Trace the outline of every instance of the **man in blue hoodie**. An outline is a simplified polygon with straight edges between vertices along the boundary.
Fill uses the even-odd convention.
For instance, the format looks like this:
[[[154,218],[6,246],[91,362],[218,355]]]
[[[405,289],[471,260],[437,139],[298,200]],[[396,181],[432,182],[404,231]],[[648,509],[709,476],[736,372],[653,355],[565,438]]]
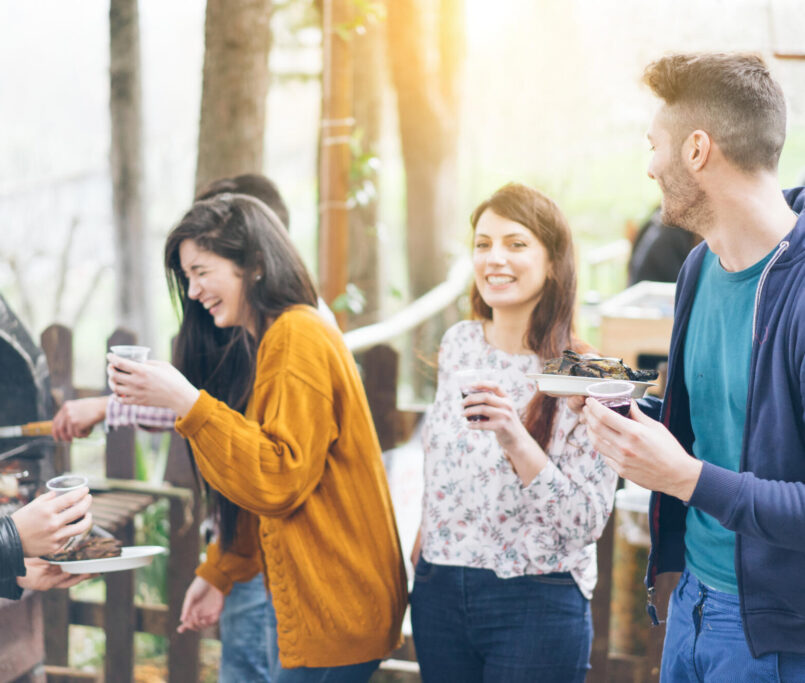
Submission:
[[[619,474],[653,491],[649,515],[652,541],[647,578],[650,597],[658,572],[683,572],[670,599],[661,681],[805,681],[805,216],[797,217],[805,199],[801,189],[780,193],[776,170],[785,135],[786,110],[783,92],[759,57],[742,54],[694,54],[666,56],[648,66],[643,79],[662,102],[647,134],[653,153],[648,172],[663,190],[662,220],[699,234],[705,241],[693,250],[679,275],[665,399],[634,403],[628,420],[588,398],[583,411],[595,446]]]

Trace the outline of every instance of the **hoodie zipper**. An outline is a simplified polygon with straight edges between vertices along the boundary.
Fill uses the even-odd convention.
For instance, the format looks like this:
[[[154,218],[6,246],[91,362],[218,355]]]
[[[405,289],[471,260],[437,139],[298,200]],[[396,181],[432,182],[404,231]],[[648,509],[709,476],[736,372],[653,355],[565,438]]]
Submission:
[[[758,336],[756,328],[758,311],[761,294],[766,279],[769,272],[782,255],[788,248],[790,243],[787,241],[782,241],[779,245],[777,250],[765,267],[760,277],[756,291],[754,305],[753,314],[752,329],[755,340]]]

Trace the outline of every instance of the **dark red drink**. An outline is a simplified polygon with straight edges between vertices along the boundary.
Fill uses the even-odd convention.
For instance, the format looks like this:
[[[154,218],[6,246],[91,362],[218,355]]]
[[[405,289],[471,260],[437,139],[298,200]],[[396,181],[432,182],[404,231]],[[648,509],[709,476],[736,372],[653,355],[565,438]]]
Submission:
[[[624,416],[628,416],[631,406],[631,400],[614,400],[612,401],[602,401],[603,405],[620,414]]]
[[[488,421],[489,417],[482,415],[474,415],[466,418],[469,421],[477,422],[482,421]],[[462,398],[466,399],[470,394],[470,392],[461,391]],[[469,404],[471,405],[465,406],[465,408],[473,407],[481,404]]]

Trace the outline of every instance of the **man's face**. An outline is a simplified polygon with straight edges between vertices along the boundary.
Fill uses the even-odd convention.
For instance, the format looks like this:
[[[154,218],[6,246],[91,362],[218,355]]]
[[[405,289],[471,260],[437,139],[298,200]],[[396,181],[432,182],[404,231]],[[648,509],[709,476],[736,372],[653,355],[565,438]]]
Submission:
[[[663,195],[661,210],[661,220],[668,225],[673,225],[698,233],[708,212],[708,201],[705,193],[694,176],[686,167],[684,161],[684,144],[680,134],[674,135],[673,118],[665,104],[659,109],[652,122],[647,135],[652,151],[652,156],[647,170],[649,177],[657,181]]]

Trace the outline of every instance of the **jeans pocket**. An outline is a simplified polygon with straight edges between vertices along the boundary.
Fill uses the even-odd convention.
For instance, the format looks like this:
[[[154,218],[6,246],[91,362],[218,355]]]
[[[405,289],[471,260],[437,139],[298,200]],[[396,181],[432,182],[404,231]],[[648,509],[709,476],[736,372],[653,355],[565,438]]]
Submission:
[[[435,565],[425,560],[421,553],[414,569],[414,575],[415,581],[424,582],[428,581],[431,578],[435,571]]]

